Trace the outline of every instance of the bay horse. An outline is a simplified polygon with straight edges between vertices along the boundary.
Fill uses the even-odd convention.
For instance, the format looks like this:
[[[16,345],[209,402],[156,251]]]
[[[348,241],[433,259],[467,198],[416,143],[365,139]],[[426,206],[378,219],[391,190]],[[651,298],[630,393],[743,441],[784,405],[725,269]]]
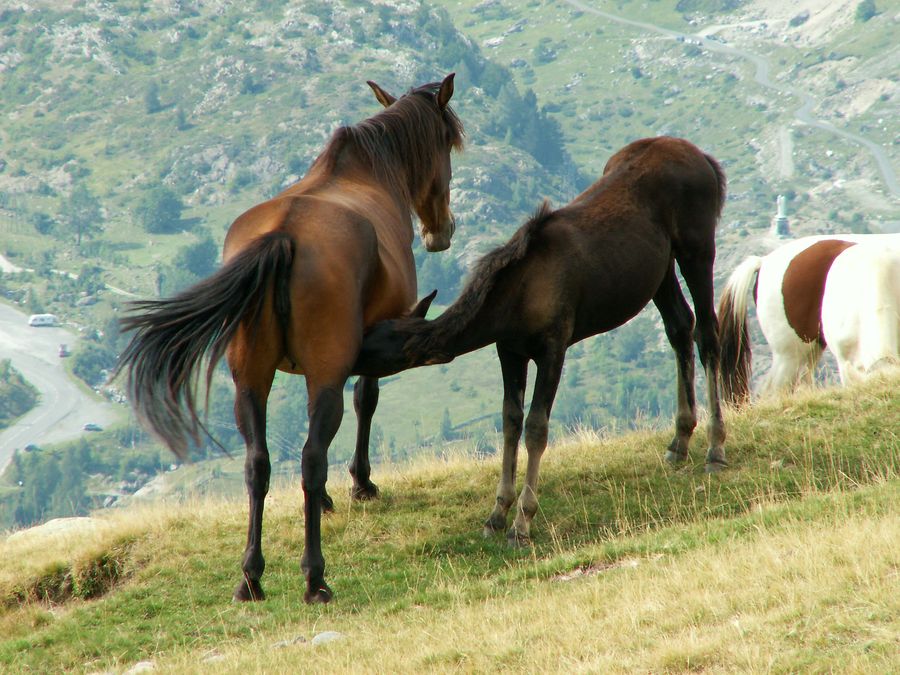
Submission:
[[[823,298],[829,271],[836,259],[852,245],[868,242],[884,248],[900,247],[900,235],[864,235],[848,233],[805,237],[788,242],[764,256],[749,256],[732,272],[723,290],[718,307],[720,321],[721,367],[723,398],[728,403],[738,405],[749,401],[752,364],[752,349],[747,322],[749,296],[752,289],[758,322],[772,353],[772,367],[762,382],[761,391],[765,394],[789,391],[801,383],[812,384],[815,371],[827,342],[822,325]],[[859,299],[873,294],[873,288],[860,288],[858,284],[850,284],[859,292]]]
[[[402,315],[416,302],[412,212],[417,213],[426,250],[439,251],[448,247],[456,225],[450,209],[451,150],[462,148],[463,126],[449,104],[453,91],[453,73],[440,82],[419,86],[398,99],[372,82],[368,83],[385,110],[355,125],[338,128],[305,177],[273,198],[249,209],[234,221],[225,238],[222,267],[211,276],[171,298],[136,302],[121,323],[123,330],[136,331],[116,366],[127,373],[127,390],[138,417],[178,456],[186,456],[190,440],[199,443],[201,427],[194,391],[205,359],[207,397],[215,364],[225,355],[235,386],[234,418],[246,444],[245,479],[249,497],[249,525],[242,565],[243,577],[233,593],[237,602],[264,599],[261,577],[265,566],[261,541],[264,502],[271,473],[266,437],[266,402],[277,370],[305,375],[309,402],[309,430],[301,458],[306,540],[300,565],[306,577],[305,602],[328,602],[333,595],[324,578],[325,562],[321,548],[321,512],[332,505],[326,490],[328,448],[344,415],[342,391],[358,353],[365,329],[380,320]],[[351,470],[353,498],[373,498],[378,492],[371,480],[368,452],[369,429],[378,397],[377,378],[360,378],[353,393],[359,428]]]
[[[528,463],[514,521],[506,536],[511,546],[527,542],[537,506],[539,463],[547,444],[549,419],[568,347],[585,338],[614,329],[632,318],[652,299],[660,313],[677,360],[677,397],[676,430],[665,457],[672,462],[684,461],[697,420],[694,385],[694,317],[680,287],[675,268],[676,260],[694,301],[700,358],[707,374],[709,406],[707,469],[712,472],[727,465],[723,445],[726,436],[717,391],[719,350],[713,284],[716,226],[725,200],[725,176],[717,161],[684,139],[660,137],[634,141],[608,159],[602,177],[565,207],[553,211],[547,202],[506,243],[481,258],[457,300],[434,320],[409,317],[377,323],[367,334],[354,370],[369,376],[384,375],[419,366],[443,362],[495,342],[503,379],[503,461],[495,505],[485,524],[485,534],[506,530],[508,513],[516,499],[516,472],[518,445],[524,427]],[[531,359],[538,368],[530,409],[525,420],[524,401],[528,363]],[[430,303],[434,293],[421,301],[420,308]]]

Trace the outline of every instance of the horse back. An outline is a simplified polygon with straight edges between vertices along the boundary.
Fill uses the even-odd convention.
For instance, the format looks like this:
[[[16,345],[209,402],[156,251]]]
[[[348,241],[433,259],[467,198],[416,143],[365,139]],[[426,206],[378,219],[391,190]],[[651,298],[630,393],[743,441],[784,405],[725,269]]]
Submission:
[[[273,231],[283,231],[293,239],[297,253],[292,274],[292,292],[296,309],[314,303],[321,306],[326,302],[346,308],[348,314],[362,315],[363,328],[379,320],[399,316],[414,303],[416,292],[415,266],[411,248],[413,235],[410,216],[382,192],[363,186],[353,186],[337,182],[308,191],[287,191],[250,209],[236,219],[226,237],[223,257],[226,262],[257,238]]]
[[[613,155],[606,164],[603,176],[596,185],[598,196],[604,192],[605,209],[610,212],[626,210],[648,212],[653,223],[665,228],[675,248],[711,247],[716,224],[724,203],[726,183],[724,173],[715,159],[684,139],[663,136],[635,141]]]

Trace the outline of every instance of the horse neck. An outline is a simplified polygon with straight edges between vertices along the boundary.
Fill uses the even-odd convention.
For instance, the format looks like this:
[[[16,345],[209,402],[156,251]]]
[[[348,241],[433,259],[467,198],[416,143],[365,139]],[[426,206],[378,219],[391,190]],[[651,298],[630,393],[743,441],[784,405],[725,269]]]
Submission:
[[[482,311],[469,314],[458,311],[457,303],[453,304],[440,316],[433,320],[411,319],[411,330],[406,342],[406,353],[411,362],[410,367],[451,361],[458,356],[471,352],[495,342],[498,336],[493,323],[482,316]]]
[[[400,208],[409,214],[413,211],[415,198],[426,188],[429,171],[424,165],[431,153],[423,141],[411,144],[409,139],[397,142],[385,142],[384,138],[374,140],[365,133],[359,133],[345,127],[338,141],[334,160],[330,168],[338,176],[350,177],[365,184],[374,185],[390,195]],[[396,128],[384,132],[386,138],[395,135],[403,135],[402,130]]]
[[[406,191],[395,186],[378,176],[375,169],[356,151],[345,147],[338,155],[327,159],[320,158],[300,181],[284,189],[279,196],[299,196],[304,195],[331,203],[363,216],[371,222],[378,232],[379,240],[391,248],[395,245],[411,249],[414,236],[412,211]]]

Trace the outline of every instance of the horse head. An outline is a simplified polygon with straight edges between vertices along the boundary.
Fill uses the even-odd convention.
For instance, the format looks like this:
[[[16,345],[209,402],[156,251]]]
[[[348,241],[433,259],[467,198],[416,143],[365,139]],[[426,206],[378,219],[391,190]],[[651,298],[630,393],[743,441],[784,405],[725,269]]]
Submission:
[[[356,362],[353,368],[353,373],[370,376],[383,377],[423,364],[415,361],[406,351],[407,344],[410,338],[428,325],[425,317],[430,306],[437,294],[437,289],[421,299],[403,318],[381,321],[375,324],[367,331]]]
[[[413,207],[420,220],[422,237],[426,250],[434,252],[449,248],[456,226],[455,219],[450,209],[451,151],[462,147],[462,125],[449,105],[454,89],[454,73],[450,73],[439,83],[431,83],[415,88],[406,96],[397,99],[372,81],[368,82],[379,102],[386,108],[390,108],[401,99],[424,96],[428,99],[433,123],[420,125],[417,131],[424,134],[429,132],[432,137],[426,140],[431,150],[421,155],[430,159],[416,168],[416,175],[412,177],[410,195]]]

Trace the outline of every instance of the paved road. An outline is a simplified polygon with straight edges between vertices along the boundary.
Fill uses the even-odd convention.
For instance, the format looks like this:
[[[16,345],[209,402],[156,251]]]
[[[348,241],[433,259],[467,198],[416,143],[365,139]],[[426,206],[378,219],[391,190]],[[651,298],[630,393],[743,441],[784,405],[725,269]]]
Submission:
[[[771,78],[768,60],[756,54],[724,44],[717,40],[699,34],[695,35],[672,30],[644,22],[628,19],[599,10],[579,0],[563,0],[569,5],[587,13],[612,21],[675,38],[689,38],[700,41],[708,51],[738,56],[751,62],[755,68],[754,80],[762,86],[773,91],[780,96],[789,95],[797,97],[801,104],[794,114],[795,118],[805,124],[815,127],[863,146],[872,156],[881,174],[884,185],[895,198],[900,197],[900,183],[887,154],[879,145],[859,135],[837,127],[830,122],[817,119],[811,113],[817,102],[812,96],[787,83],[782,83]]]
[[[92,432],[84,432],[81,426],[90,421],[104,426],[114,421],[119,413],[116,406],[93,397],[77,386],[67,374],[58,353],[59,345],[64,342],[71,348],[79,340],[76,335],[64,327],[47,327],[35,328],[27,325],[28,315],[0,302],[0,359],[10,359],[17,370],[40,391],[40,403],[13,426],[0,432],[0,474],[6,468],[15,450],[31,443],[40,445],[72,439]]]

